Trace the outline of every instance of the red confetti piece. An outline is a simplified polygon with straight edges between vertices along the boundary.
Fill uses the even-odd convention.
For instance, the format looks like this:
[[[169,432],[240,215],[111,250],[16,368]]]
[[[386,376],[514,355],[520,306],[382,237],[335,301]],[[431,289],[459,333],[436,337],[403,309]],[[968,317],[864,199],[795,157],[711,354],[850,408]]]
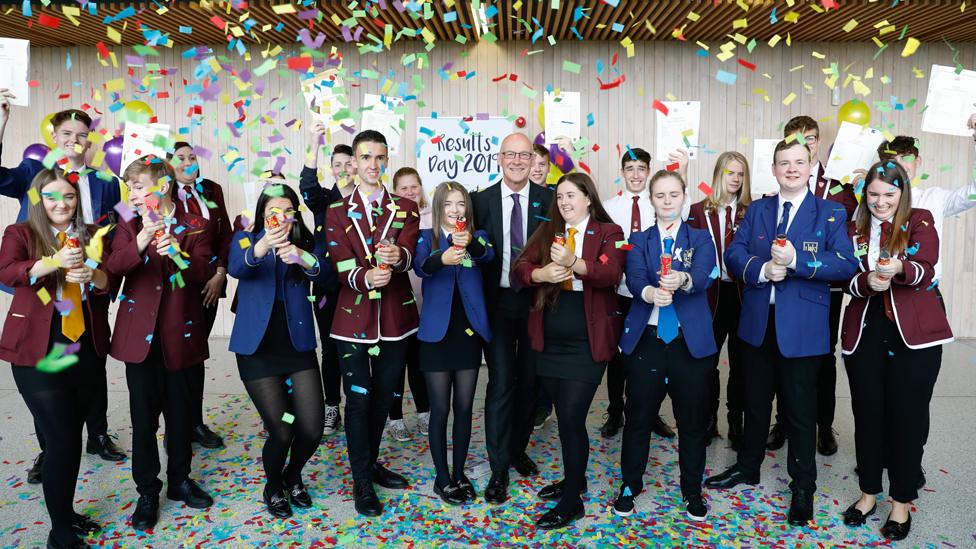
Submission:
[[[101,41],[95,44],[100,56],[104,59],[109,59],[110,55],[108,50],[103,41]]]
[[[589,167],[584,162],[580,161],[578,163],[581,169],[587,173],[587,174],[591,174],[591,171]]]
[[[60,25],[60,19],[56,17],[43,13],[39,14],[38,24],[53,29],[58,29]]]
[[[621,76],[608,83],[604,83],[599,77],[597,79],[600,85],[600,90],[606,90],[615,88],[619,86],[624,82],[626,78],[626,74],[621,74]]]
[[[708,196],[712,195],[713,191],[713,189],[705,182],[703,181],[699,183],[698,188],[707,196]]]
[[[679,163],[675,162],[675,163],[667,165],[666,168],[667,171],[675,171],[679,169],[680,165]]]
[[[598,259],[602,264],[607,264],[609,259],[605,254],[601,254]]]
[[[754,72],[756,69],[756,65],[740,58],[740,59],[737,60],[739,64],[749,70]]]
[[[506,73],[502,75],[494,78],[492,78],[492,82],[496,83],[509,77],[508,73]]]
[[[311,57],[305,57],[299,56],[297,57],[292,57],[287,60],[287,65],[290,70],[303,71],[307,71],[310,66],[312,61]]]
[[[652,108],[662,113],[663,115],[668,116],[669,112],[668,107],[658,100],[654,99],[652,104]]]
[[[39,82],[38,80],[30,80],[28,83],[29,88],[38,87],[40,83]]]
[[[214,14],[210,20],[218,29],[224,31],[226,27],[226,22],[218,16]]]

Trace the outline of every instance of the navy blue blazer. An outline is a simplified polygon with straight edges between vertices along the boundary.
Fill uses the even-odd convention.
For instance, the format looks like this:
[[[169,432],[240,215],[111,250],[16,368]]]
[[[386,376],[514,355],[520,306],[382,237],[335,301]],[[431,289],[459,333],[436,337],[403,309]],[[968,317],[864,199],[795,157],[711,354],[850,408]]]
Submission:
[[[712,318],[706,291],[715,279],[716,257],[715,248],[708,231],[690,227],[687,223],[682,223],[675,237],[672,269],[689,273],[693,284],[689,291],[679,290],[674,293],[673,303],[681,328],[681,332],[691,355],[699,359],[718,352],[713,335]],[[634,247],[627,253],[625,273],[627,286],[634,298],[624,324],[624,331],[619,344],[621,351],[628,355],[634,351],[646,327],[654,306],[642,300],[641,293],[646,286],[659,286],[660,257],[662,253],[659,228],[655,224],[644,231],[632,234],[628,242]]]
[[[472,257],[471,268],[461,265],[451,266],[445,265],[431,275],[421,268],[433,252],[433,229],[422,229],[419,234],[413,266],[414,271],[422,280],[422,290],[423,298],[418,337],[420,341],[435,343],[443,339],[447,331],[451,314],[455,284],[461,297],[464,310],[472,329],[486,341],[490,341],[492,336],[486,310],[481,264],[491,261],[494,256],[494,249],[489,241],[487,231],[477,230],[473,236],[473,240],[478,241],[484,247],[484,252],[478,257]],[[442,230],[438,229],[439,237],[438,250],[444,250],[451,245],[451,239],[445,237]]]
[[[277,280],[286,276],[289,265],[277,259],[276,255],[271,251],[258,260],[253,257],[253,247],[264,234],[263,230],[258,233],[238,231],[234,234],[229,252],[228,273],[239,281],[237,292],[238,301],[235,320],[228,349],[237,354],[251,355],[257,350],[267,329],[274,305]],[[284,282],[284,302],[289,331],[294,348],[298,351],[308,351],[316,349],[316,336],[312,304],[309,300],[310,292],[309,280],[318,283],[333,275],[331,263],[316,250],[312,251],[319,263],[319,267],[313,271],[305,271],[309,278],[298,283],[288,278]],[[242,238],[251,244],[242,248]]]
[[[44,167],[42,163],[32,159],[25,159],[15,168],[6,168],[0,167],[0,195],[14,198],[20,201],[21,207],[16,222],[26,221],[29,202],[27,192],[34,178]],[[110,180],[101,179],[93,170],[89,175],[89,187],[91,191],[91,200],[93,212],[93,224],[104,226],[115,222],[114,206],[121,200],[119,182],[113,175]]]
[[[852,242],[847,233],[846,212],[842,204],[818,198],[808,192],[799,206],[786,235],[796,250],[796,270],[788,270],[787,277],[776,285],[775,319],[778,348],[784,357],[793,358],[821,355],[829,353],[829,326],[830,282],[849,280],[858,269]],[[745,343],[760,347],[766,334],[772,283],[759,283],[759,276],[764,264],[771,259],[770,248],[776,237],[778,197],[774,196],[752,202],[725,254],[725,262],[730,275],[744,283],[741,314],[738,335]]]

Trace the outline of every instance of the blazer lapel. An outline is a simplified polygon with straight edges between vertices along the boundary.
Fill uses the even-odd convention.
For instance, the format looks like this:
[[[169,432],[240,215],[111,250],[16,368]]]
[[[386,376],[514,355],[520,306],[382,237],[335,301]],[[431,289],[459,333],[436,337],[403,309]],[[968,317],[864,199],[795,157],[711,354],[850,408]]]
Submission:
[[[503,182],[501,182],[487,190],[489,207],[492,226],[491,229],[491,235],[496,246],[500,249],[504,242],[504,226],[502,209],[504,205],[502,202],[502,194],[501,194]],[[499,253],[499,261],[502,255]]]
[[[778,208],[778,199],[774,199],[768,200],[764,207],[766,208],[761,211],[762,225],[766,232],[765,237],[766,242],[763,244],[766,246],[772,245],[773,241],[776,236],[776,229],[778,222],[777,216]]]
[[[807,234],[811,231],[808,230],[814,222],[816,217],[816,200],[808,191],[802,200],[787,232],[787,236],[793,241],[798,234]]]
[[[540,222],[539,216],[541,215],[541,201],[538,193],[534,193],[536,185],[528,181],[529,188],[527,209],[527,217],[526,236],[525,241],[527,242],[536,229]]]
[[[655,285],[659,284],[657,272],[660,267],[660,257],[662,252],[659,229],[657,223],[649,228],[646,252],[647,259],[646,263],[649,267],[648,277],[651,283]]]
[[[707,222],[714,241],[717,255],[720,256],[724,253],[724,239],[720,227],[718,214],[718,210],[714,209],[707,213]]]
[[[593,261],[598,260],[598,255],[602,242],[602,233],[598,223],[591,217],[588,221],[583,240],[583,247],[581,257],[586,260]]]
[[[386,237],[398,209],[390,194],[384,188],[382,190],[383,195],[379,201],[381,212],[375,220],[375,226],[373,227],[372,240],[374,248],[379,241]]]
[[[97,177],[95,171],[90,171],[86,176],[88,179],[88,186],[91,195],[90,197],[94,221],[100,218],[104,212],[102,211],[103,189],[104,182]]]
[[[372,248],[367,242],[367,235],[371,235],[369,228],[369,221],[367,217],[370,213],[363,203],[360,197],[358,189],[353,191],[348,200],[347,214],[352,228],[350,232],[355,234],[358,238],[351,238],[351,240],[359,242],[364,258],[368,259],[372,257]]]

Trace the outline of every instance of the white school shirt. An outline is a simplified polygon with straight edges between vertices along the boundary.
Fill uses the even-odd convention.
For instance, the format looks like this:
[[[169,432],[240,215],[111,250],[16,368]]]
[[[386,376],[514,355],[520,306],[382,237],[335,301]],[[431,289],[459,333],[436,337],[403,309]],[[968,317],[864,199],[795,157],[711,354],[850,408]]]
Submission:
[[[808,196],[812,196],[811,193],[804,193],[802,196],[789,200],[784,199],[782,195],[778,193],[778,205],[776,218],[775,222],[778,227],[783,214],[785,201],[792,204],[787,222],[787,232],[804,200]],[[758,281],[761,283],[769,282],[765,275],[763,267],[759,273]],[[769,304],[771,305],[775,304],[775,285],[771,289]],[[793,259],[787,268],[795,271],[796,263],[796,256],[795,253]]]

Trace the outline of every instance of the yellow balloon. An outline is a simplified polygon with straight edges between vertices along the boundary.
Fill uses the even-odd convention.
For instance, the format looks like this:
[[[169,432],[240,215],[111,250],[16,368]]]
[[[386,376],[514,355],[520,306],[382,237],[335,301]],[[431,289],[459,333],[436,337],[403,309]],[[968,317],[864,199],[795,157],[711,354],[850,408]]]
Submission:
[[[124,106],[127,112],[128,118],[152,118],[155,114],[148,104],[138,100],[132,100],[125,103]]]
[[[51,113],[43,118],[40,125],[40,134],[46,145],[53,150],[53,149],[57,148],[53,138],[54,130],[52,119],[55,113]]]
[[[554,187],[558,181],[564,174],[560,168],[554,163],[550,163],[549,170],[546,180],[546,185],[549,187]]]
[[[870,110],[866,103],[857,99],[853,99],[840,106],[838,113],[838,123],[845,121],[863,126],[867,125],[870,122],[871,116]]]

